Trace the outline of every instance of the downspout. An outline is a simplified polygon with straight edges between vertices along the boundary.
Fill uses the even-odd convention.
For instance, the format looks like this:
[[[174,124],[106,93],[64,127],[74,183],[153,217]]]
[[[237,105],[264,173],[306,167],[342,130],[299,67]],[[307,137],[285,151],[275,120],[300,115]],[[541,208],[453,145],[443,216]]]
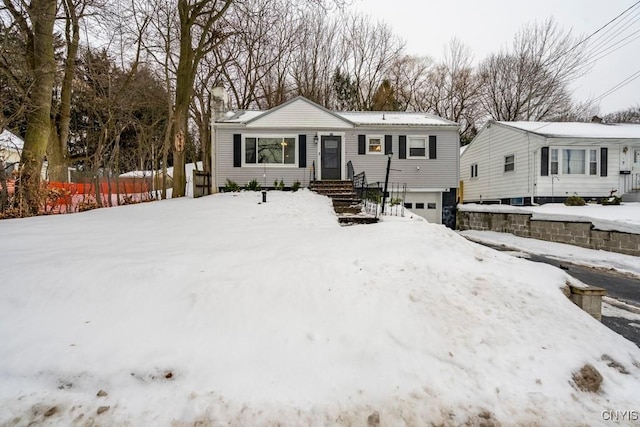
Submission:
[[[214,194],[218,192],[217,178],[217,174],[218,170],[216,162],[216,155],[217,145],[216,141],[217,139],[215,129],[215,124],[216,118],[214,113],[211,119],[210,125],[211,145],[211,181],[210,185],[211,189],[211,194]]]

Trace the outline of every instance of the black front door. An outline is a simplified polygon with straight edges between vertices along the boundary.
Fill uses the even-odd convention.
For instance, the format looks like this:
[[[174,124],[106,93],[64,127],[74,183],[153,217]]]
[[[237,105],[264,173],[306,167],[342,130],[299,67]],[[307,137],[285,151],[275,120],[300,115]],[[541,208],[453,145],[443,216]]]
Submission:
[[[341,168],[342,163],[341,154],[341,136],[321,136],[321,180],[341,180]]]

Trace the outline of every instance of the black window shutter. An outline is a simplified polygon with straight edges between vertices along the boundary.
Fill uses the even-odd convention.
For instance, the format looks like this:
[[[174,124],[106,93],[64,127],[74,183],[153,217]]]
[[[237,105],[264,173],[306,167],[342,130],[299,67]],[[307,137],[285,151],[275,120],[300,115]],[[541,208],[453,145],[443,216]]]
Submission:
[[[608,172],[608,148],[604,147],[603,146],[600,150],[600,176],[605,177],[607,176]]]
[[[241,167],[242,165],[242,147],[241,140],[242,142],[241,134],[234,134],[233,137],[233,166],[236,167]]]
[[[430,137],[429,135],[429,159],[436,159],[437,157],[437,138],[435,135],[431,135]]]
[[[400,135],[399,138],[399,158],[402,159],[406,159],[406,136],[404,135]]]
[[[298,140],[298,151],[299,157],[298,161],[299,165],[299,168],[306,168],[306,135],[299,135]]]
[[[366,136],[364,135],[358,135],[358,153],[359,155],[363,155],[366,154]]]
[[[549,147],[542,147],[541,150],[541,165],[540,163],[541,171],[541,176],[549,176]]]
[[[385,155],[386,155],[392,152],[392,136],[390,135],[385,135]]]

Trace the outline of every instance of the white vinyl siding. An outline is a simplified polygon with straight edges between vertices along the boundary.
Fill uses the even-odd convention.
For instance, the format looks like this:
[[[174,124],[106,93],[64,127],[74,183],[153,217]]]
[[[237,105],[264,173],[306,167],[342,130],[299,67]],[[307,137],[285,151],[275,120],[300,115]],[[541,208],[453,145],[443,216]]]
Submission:
[[[537,178],[536,195],[542,197],[551,197],[553,192],[553,197],[565,197],[576,194],[586,197],[593,197],[598,198],[608,196],[611,190],[621,188],[619,171],[620,167],[620,150],[626,143],[620,140],[611,140],[604,142],[600,139],[562,138],[549,138],[547,143],[550,147],[550,158],[553,159],[553,151],[557,150],[560,166],[557,174],[550,173],[549,177],[541,176]],[[585,150],[585,160],[582,174],[563,174],[563,151],[566,149]],[[600,176],[601,167],[600,163],[601,155],[600,149],[605,146],[608,150],[607,177]],[[594,155],[596,160],[595,166],[591,161]],[[596,173],[591,173],[595,167]],[[554,164],[551,163],[551,170]],[[554,179],[553,186],[551,180]]]
[[[377,130],[364,127],[357,129],[354,133],[346,132],[346,162],[351,160],[356,174],[365,171],[368,183],[384,182],[387,162],[388,157],[383,155],[358,155],[358,135],[390,135],[392,142],[391,168],[389,181],[396,183],[406,183],[408,188],[439,188],[457,188],[459,184],[459,135],[455,127],[448,127],[435,130],[427,129],[421,130],[412,128],[408,133],[406,128],[397,129],[394,125],[394,129]],[[425,135],[435,135],[437,139],[437,159],[420,158],[414,159],[399,159],[399,139],[400,135],[406,136],[408,154],[408,142],[411,137],[425,137]],[[384,152],[384,136],[382,136],[383,144],[383,154]]]
[[[460,157],[461,171],[461,178],[464,182],[464,202],[495,201],[506,198],[523,197],[529,197],[533,187],[533,179],[528,172],[534,156],[527,149],[533,150],[545,140],[532,134],[529,143],[523,132],[516,131],[497,124],[493,124],[488,128],[483,129]],[[505,172],[505,156],[513,156],[513,171]],[[477,164],[478,176],[471,179],[471,164]]]
[[[298,99],[277,109],[262,117],[257,118],[246,125],[247,129],[257,128],[268,129],[289,129],[293,128],[318,129],[346,129],[353,128],[353,125],[347,121],[331,113],[318,108],[302,99]]]

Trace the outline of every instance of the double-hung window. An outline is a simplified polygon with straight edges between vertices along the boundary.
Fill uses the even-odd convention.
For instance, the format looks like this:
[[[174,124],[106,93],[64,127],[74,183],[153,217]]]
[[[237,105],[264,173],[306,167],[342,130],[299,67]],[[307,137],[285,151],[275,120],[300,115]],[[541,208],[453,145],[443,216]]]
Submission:
[[[504,157],[504,172],[513,172],[515,169],[515,155],[511,154]]]
[[[409,152],[408,158],[425,158],[427,151],[427,139],[424,137],[416,137],[408,136],[409,146]]]
[[[245,150],[244,152],[245,164],[249,165],[254,164],[277,165],[296,165],[296,138],[292,136],[273,136],[263,137],[257,136],[255,137],[245,137]]]
[[[550,171],[552,175],[557,175],[559,170],[558,167],[558,149],[551,149]]]
[[[367,139],[367,153],[372,154],[383,154],[383,138],[380,136],[368,136]]]
[[[597,175],[598,173],[598,158],[597,154],[598,154],[596,149],[590,149],[589,152],[589,174],[592,175]]]
[[[478,165],[479,164],[475,163],[471,165],[471,178],[475,178],[478,177]]]

